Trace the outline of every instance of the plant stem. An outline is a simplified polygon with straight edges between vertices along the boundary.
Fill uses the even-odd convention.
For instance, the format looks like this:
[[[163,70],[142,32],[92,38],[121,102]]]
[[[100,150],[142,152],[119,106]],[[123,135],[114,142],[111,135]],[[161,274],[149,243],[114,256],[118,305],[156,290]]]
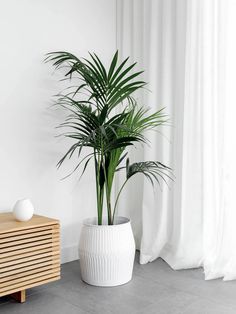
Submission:
[[[112,223],[114,223],[115,214],[119,198],[122,191],[124,187],[128,180],[129,179],[126,179],[120,189],[116,199],[113,212]]]
[[[111,206],[110,195],[110,191],[108,183],[108,177],[107,179],[106,169],[103,163],[104,176],[105,178],[106,195],[107,207],[108,221],[108,225],[112,225],[113,224],[112,219]]]
[[[97,201],[97,205],[98,221],[98,225],[101,225],[102,223],[102,216],[103,198],[103,192],[100,188],[99,181],[99,169],[100,161],[99,155],[97,160],[96,152],[94,149],[95,170],[96,182],[96,187]]]

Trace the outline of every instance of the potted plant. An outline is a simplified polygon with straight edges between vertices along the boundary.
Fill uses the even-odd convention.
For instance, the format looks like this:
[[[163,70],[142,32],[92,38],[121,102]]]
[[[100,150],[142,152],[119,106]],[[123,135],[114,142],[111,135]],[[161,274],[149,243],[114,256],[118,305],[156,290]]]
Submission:
[[[128,57],[122,62],[118,62],[118,52],[116,52],[107,70],[96,54],[90,54],[90,59],[82,59],[68,52],[52,52],[47,54],[46,62],[51,61],[56,69],[66,67],[65,78],[73,82],[67,93],[62,93],[57,96],[56,103],[67,111],[67,117],[60,127],[65,128],[63,135],[73,141],[72,146],[58,163],[59,168],[66,159],[77,153],[78,163],[74,170],[83,165],[82,175],[91,160],[94,164],[95,172],[94,181],[96,186],[97,216],[86,220],[83,225],[79,245],[79,254],[82,279],[89,284],[100,286],[114,286],[123,284],[131,280],[135,253],[135,245],[129,218],[116,217],[116,209],[121,192],[130,178],[139,173],[143,174],[152,184],[156,181],[170,177],[170,168],[157,161],[143,161],[130,164],[127,148],[138,143],[147,144],[148,141],[143,132],[155,129],[167,121],[163,109],[153,113],[149,113],[149,109],[139,105],[133,96],[134,92],[144,87],[146,83],[139,79],[142,71],[134,72],[135,63],[127,66]],[[118,171],[126,171],[125,180],[112,204],[112,190],[114,179]],[[104,212],[104,206],[106,210],[106,216]]]

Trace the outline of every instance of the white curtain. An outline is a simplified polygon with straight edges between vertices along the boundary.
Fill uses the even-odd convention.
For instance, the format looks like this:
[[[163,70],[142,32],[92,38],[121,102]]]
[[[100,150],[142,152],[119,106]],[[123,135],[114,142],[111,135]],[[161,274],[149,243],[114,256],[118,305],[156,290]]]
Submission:
[[[236,203],[234,190],[236,174],[236,145],[234,137],[236,129],[235,116],[236,99],[234,89],[236,64],[235,60],[236,50],[235,40],[236,0],[117,0],[117,45],[122,57],[131,56],[131,61],[138,61],[138,66],[145,69],[144,77],[151,92],[145,92],[139,95],[139,100],[155,110],[165,107],[171,119],[172,127],[162,127],[161,134],[153,133],[148,135],[152,143],[151,147],[147,147],[137,155],[136,151],[131,152],[133,159],[156,160],[162,161],[174,169],[175,181],[169,188],[164,184],[161,191],[152,187],[140,177],[134,185],[129,185],[119,207],[119,213],[123,212],[131,216],[137,245],[140,249],[140,263],[148,263],[161,256],[174,269],[189,268],[203,266],[206,280],[221,277],[227,280],[236,279]]]

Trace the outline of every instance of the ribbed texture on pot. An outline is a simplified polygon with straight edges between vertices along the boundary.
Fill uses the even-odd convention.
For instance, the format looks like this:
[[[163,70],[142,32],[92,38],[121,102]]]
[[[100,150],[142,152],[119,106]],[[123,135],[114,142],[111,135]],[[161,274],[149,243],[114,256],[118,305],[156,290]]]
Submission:
[[[89,284],[99,286],[114,286],[124,284],[131,280],[135,253],[135,243],[130,223],[126,218],[125,223],[111,226],[104,225],[100,226],[94,225],[84,224],[82,228],[79,245],[79,254],[82,279]]]

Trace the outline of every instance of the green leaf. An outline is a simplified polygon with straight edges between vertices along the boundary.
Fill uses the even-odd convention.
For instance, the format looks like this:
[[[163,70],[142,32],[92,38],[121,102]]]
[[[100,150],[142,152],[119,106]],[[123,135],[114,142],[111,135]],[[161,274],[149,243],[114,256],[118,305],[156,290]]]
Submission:
[[[129,59],[129,57],[127,57],[120,65],[114,73],[110,78],[109,83],[110,86],[112,83],[119,74]]]
[[[160,178],[166,183],[167,183],[166,178],[173,180],[171,173],[172,169],[170,167],[166,166],[162,163],[157,161],[149,161],[133,163],[134,164],[129,165],[129,161],[127,158],[126,169],[126,176],[127,180],[131,178],[134,175],[140,173],[144,175],[147,179],[149,179],[153,186],[155,180],[156,181],[160,184],[159,178],[160,180]]]
[[[108,81],[110,81],[110,79],[112,76],[114,72],[115,68],[117,64],[118,58],[118,50],[117,50],[113,58],[109,69],[108,76]]]

